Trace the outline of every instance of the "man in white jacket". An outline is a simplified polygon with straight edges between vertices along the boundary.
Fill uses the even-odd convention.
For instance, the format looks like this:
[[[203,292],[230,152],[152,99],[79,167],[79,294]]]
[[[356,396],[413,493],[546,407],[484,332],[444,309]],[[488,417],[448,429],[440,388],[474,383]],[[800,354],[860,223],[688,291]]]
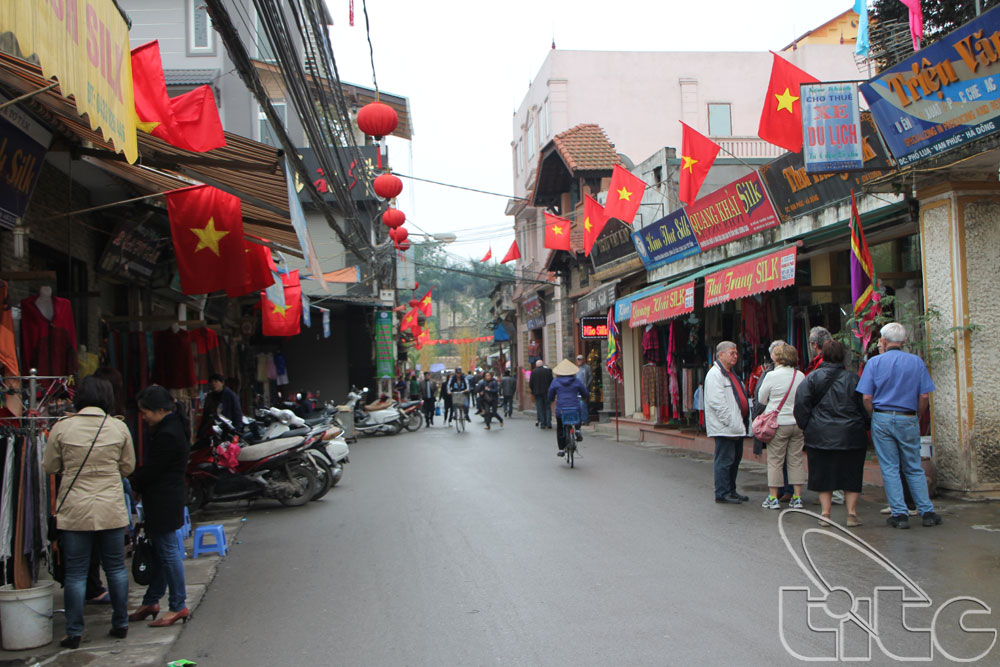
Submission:
[[[743,442],[747,432],[747,419],[749,412],[749,400],[742,383],[732,370],[738,360],[738,352],[736,344],[730,341],[723,341],[717,345],[716,361],[707,374],[704,386],[705,415],[707,435],[715,439],[714,471],[715,503],[739,504],[750,499],[736,492],[736,479],[743,452]]]

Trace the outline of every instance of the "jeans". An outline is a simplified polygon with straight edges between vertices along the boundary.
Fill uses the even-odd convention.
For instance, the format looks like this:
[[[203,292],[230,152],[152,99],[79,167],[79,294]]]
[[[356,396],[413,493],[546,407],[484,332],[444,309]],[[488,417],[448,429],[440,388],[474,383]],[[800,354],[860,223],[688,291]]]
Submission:
[[[514,396],[512,395],[510,396],[504,396],[502,400],[503,400],[503,412],[505,417],[509,417],[512,416],[513,408],[513,402]]]
[[[152,545],[152,580],[147,588],[142,601],[143,606],[157,604],[169,587],[169,611],[176,612],[185,608],[186,599],[185,574],[179,546],[175,530],[164,533],[147,533]]]
[[[743,437],[715,437],[714,474],[715,498],[720,499],[736,492],[736,479],[739,467],[743,454]]]
[[[536,412],[539,426],[543,428],[551,428],[552,417],[551,410],[551,404],[546,397],[535,396]]]
[[[876,412],[872,414],[871,433],[881,470],[885,491],[893,516],[907,515],[907,510],[901,478],[905,477],[917,509],[920,515],[935,510],[929,498],[925,474],[920,466],[920,438],[918,417],[910,416]]]
[[[81,636],[84,628],[83,613],[86,583],[94,540],[99,544],[101,561],[108,583],[108,590],[112,605],[112,628],[128,627],[128,576],[124,562],[124,528],[96,531],[60,531],[60,546],[64,550],[65,562],[64,599],[67,637]]]

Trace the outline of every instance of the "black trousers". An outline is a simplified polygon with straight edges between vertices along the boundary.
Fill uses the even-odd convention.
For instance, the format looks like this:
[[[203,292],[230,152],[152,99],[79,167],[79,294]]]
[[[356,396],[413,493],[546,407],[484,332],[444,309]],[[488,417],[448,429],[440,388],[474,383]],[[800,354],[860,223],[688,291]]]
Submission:
[[[426,425],[432,425],[433,421],[435,405],[435,398],[424,398],[423,402],[422,410],[424,417]]]
[[[497,412],[497,398],[485,395],[480,398],[480,402],[479,404],[482,410],[486,425],[489,426],[491,422],[491,419],[496,419],[499,423],[503,424],[503,420]]]

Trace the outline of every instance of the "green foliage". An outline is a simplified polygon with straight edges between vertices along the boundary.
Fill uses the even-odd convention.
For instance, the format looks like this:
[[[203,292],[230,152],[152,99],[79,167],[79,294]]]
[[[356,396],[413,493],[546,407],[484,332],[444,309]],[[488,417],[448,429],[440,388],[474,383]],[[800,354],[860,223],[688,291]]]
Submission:
[[[927,46],[976,17],[976,0],[923,0],[921,4],[924,18],[924,33],[923,46]],[[873,22],[891,20],[901,21],[908,26],[909,9],[899,0],[875,0],[870,9],[870,18]],[[980,0],[980,5],[983,12],[1000,4],[1000,0]]]

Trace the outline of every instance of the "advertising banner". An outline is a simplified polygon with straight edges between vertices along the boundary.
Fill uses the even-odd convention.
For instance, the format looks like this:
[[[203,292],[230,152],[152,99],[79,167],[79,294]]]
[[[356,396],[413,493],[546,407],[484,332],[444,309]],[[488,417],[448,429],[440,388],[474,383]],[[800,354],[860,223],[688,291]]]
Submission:
[[[598,312],[606,313],[610,305],[614,303],[617,285],[617,281],[596,288],[586,295],[580,298],[577,303],[577,317],[583,317]]]
[[[609,219],[595,242],[590,255],[596,273],[626,260],[630,257],[635,258],[636,250],[631,238],[631,227],[616,219]]]
[[[608,336],[608,322],[606,316],[588,316],[580,318],[580,338],[588,340],[594,339],[601,340],[607,340]]]
[[[51,133],[16,106],[8,106],[0,111],[0,227],[13,228],[24,214],[39,176],[51,138]],[[7,102],[7,98],[0,94],[0,103]]]
[[[361,178],[358,161],[347,148],[334,147],[340,155],[340,161],[348,164],[348,174],[343,180],[354,201],[377,200],[377,196]],[[313,148],[303,147],[296,149],[316,189],[327,202],[336,203],[337,199],[330,183],[331,179],[323,170]],[[374,174],[377,161],[378,147],[373,145],[357,147],[369,174]],[[312,199],[303,189],[299,174],[295,172],[295,187],[301,202],[312,203]],[[340,178],[335,174],[332,178]]]
[[[817,174],[808,174],[802,153],[786,153],[761,168],[760,173],[769,193],[774,206],[783,221],[805,214],[811,211],[824,208],[831,203],[848,199],[851,189],[861,192],[865,183],[883,176],[893,170],[870,113],[865,112],[861,114],[863,171]]]
[[[690,225],[686,212],[682,208],[632,233],[633,243],[647,271],[697,253],[701,251]]]
[[[658,293],[633,302],[632,306],[630,322],[631,327],[641,326],[692,312],[694,308],[694,280],[687,283],[668,288]]]
[[[717,305],[727,301],[793,285],[795,276],[796,245],[777,251],[716,272],[705,277],[704,307]]]
[[[858,170],[863,168],[862,139],[860,117],[858,84],[854,82],[834,82],[801,84],[803,132],[803,155],[807,173],[813,173]]]
[[[149,283],[161,260],[163,246],[160,242],[163,233],[148,223],[129,221],[122,221],[105,247],[98,265],[100,269],[126,280],[145,285]]]
[[[376,373],[379,378],[392,378],[394,374],[394,362],[393,355],[394,349],[393,326],[393,317],[391,311],[382,310],[376,313],[375,343],[376,347]],[[326,328],[328,320],[324,311],[324,328]]]
[[[780,221],[770,201],[757,172],[754,172],[725,186],[698,200],[686,209],[691,228],[702,251],[706,250],[778,225]]]
[[[996,44],[991,37],[1000,31],[1000,8],[994,8],[897,64],[860,87],[869,104],[876,123],[899,167],[933,157],[978,138],[996,132],[1000,125],[1000,74]]]

